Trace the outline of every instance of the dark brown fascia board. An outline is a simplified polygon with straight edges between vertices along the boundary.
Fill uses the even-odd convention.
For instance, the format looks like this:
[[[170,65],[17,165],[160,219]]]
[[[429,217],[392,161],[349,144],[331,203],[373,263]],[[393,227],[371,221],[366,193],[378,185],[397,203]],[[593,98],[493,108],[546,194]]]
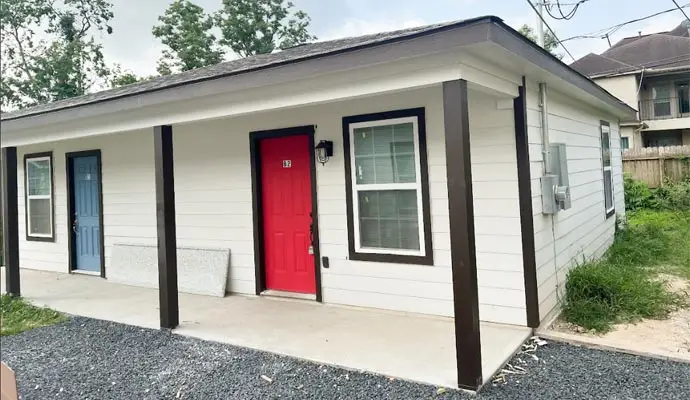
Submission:
[[[544,49],[525,37],[514,29],[501,21],[494,21],[490,29],[488,40],[521,57],[563,80],[575,86],[634,118],[637,111],[623,102],[587,77],[569,66]]]
[[[410,35],[396,37],[388,40],[360,45],[264,65],[258,67],[192,80],[185,81],[144,91],[133,92],[53,109],[26,114],[0,116],[6,129],[26,129],[37,123],[24,125],[18,121],[29,121],[41,116],[51,114],[50,123],[54,124],[75,118],[85,118],[112,112],[124,111],[127,100],[133,97],[137,107],[160,104],[170,101],[216,94],[231,90],[237,86],[250,86],[278,77],[290,77],[294,74],[309,76],[328,71],[378,63],[453,48],[485,42],[492,42],[521,57],[624,112],[633,115],[636,111],[623,103],[611,94],[534,43],[493,15],[463,21]],[[232,79],[220,85],[216,80],[234,76],[243,76],[246,80]],[[215,82],[211,85],[197,86],[205,82]],[[443,41],[436,35],[444,35]],[[105,104],[104,109],[95,106]],[[382,46],[390,46],[383,51]],[[289,66],[293,68],[277,68]],[[65,114],[56,114],[61,111]]]

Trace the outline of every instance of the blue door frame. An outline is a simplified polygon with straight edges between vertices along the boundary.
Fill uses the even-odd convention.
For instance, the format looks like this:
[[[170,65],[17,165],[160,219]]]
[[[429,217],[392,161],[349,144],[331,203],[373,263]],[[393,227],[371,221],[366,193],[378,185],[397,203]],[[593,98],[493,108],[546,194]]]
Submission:
[[[66,153],[68,197],[69,247],[70,271],[98,273],[105,278],[105,264],[103,226],[101,155],[100,150]]]

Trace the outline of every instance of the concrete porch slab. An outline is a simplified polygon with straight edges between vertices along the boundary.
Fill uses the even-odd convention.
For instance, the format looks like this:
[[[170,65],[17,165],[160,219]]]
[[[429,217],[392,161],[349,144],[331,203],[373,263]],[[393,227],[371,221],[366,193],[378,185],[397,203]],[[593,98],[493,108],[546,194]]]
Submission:
[[[235,295],[222,298],[180,293],[180,327],[173,331],[179,334],[277,353],[322,363],[369,371],[393,377],[441,386],[457,387],[453,319],[447,318],[318,304],[312,301]],[[22,269],[21,274],[22,295],[35,304],[49,307],[66,313],[151,328],[158,329],[158,294],[157,290],[112,283],[98,277],[46,272]],[[530,334],[529,328],[505,325],[481,323],[481,335],[484,381],[488,381]]]

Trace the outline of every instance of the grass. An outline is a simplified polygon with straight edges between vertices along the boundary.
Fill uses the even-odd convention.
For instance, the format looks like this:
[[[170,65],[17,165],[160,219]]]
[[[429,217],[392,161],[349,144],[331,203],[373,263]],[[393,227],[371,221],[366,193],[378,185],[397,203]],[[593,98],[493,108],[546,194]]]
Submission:
[[[32,329],[43,326],[51,325],[65,321],[67,318],[62,314],[50,309],[37,307],[32,305],[23,299],[4,294],[0,296],[0,336],[13,335]]]
[[[594,331],[605,332],[611,329],[613,323],[634,322],[644,318],[663,319],[671,312],[687,303],[687,299],[668,290],[665,283],[658,278],[659,273],[671,274],[690,279],[690,211],[663,211],[641,210],[628,214],[628,227],[618,232],[613,245],[599,261],[585,262],[577,266],[569,273],[566,283],[566,295],[562,316],[566,321]]]

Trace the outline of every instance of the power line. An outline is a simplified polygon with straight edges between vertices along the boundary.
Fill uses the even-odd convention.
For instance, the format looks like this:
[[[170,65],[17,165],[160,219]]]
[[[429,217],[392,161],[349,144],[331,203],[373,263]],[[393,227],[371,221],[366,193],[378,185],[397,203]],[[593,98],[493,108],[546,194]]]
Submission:
[[[571,58],[574,62],[576,60],[569,51],[563,44],[561,40],[559,39],[558,38],[554,31],[549,25],[541,14],[536,8],[534,4],[531,0],[527,0],[528,3],[541,20],[544,24],[549,30],[552,34],[554,38],[558,43],[566,52]]]
[[[581,35],[570,37],[563,40],[562,42],[578,39],[595,38],[604,38],[608,35],[611,35],[624,26],[627,25],[638,22],[671,12],[674,12],[678,10],[677,8],[673,8],[655,13],[644,17],[638,18],[617,24],[610,27],[601,29],[596,31]],[[690,3],[680,6],[681,10],[684,8],[690,7]]]
[[[581,0],[575,3],[561,4],[559,0],[555,0],[555,9],[557,9],[560,17],[551,13],[552,8],[554,8],[554,4],[546,0],[543,1],[546,7],[546,10],[550,17],[557,20],[569,20],[573,18],[579,7],[581,5],[585,3],[590,0]],[[564,13],[562,7],[566,5],[572,5],[573,7],[568,13]]]
[[[689,19],[688,16],[685,12],[679,5],[676,1],[677,0],[672,0],[674,4],[675,4],[678,9],[678,10],[682,12],[686,19],[686,20],[690,21],[690,17]]]

